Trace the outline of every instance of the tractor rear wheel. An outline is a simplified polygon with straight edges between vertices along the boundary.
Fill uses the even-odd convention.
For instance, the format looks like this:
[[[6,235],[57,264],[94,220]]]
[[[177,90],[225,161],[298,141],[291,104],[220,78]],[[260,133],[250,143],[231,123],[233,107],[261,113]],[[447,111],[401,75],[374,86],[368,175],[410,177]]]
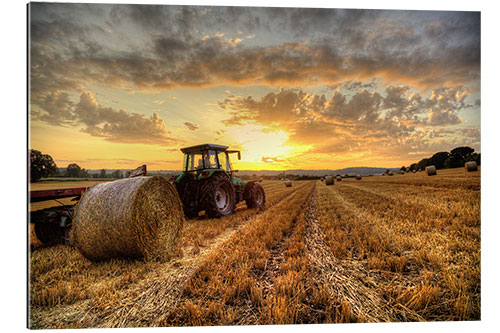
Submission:
[[[201,192],[201,202],[207,216],[211,217],[219,217],[228,215],[233,213],[236,204],[235,199],[235,191],[233,185],[228,177],[220,174],[218,174],[209,179],[202,185]]]
[[[256,183],[252,183],[251,187],[252,188],[248,189],[247,196],[245,200],[248,208],[257,208],[261,207],[265,204],[266,200],[265,193],[262,186],[260,184]]]

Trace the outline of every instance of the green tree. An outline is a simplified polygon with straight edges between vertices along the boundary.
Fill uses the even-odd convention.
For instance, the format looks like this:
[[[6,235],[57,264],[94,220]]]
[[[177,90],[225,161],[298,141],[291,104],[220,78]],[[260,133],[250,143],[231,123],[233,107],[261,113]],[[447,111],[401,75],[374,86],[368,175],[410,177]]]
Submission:
[[[440,169],[444,168],[446,161],[449,157],[451,155],[447,152],[438,152],[431,157],[429,161],[430,164],[428,165],[433,165],[437,168],[435,169]]]
[[[414,163],[410,165],[409,170],[410,171],[417,170],[417,163]]]
[[[101,169],[99,174],[99,178],[105,178],[106,176],[106,171],[105,169]]]
[[[39,181],[42,177],[46,177],[57,174],[57,166],[50,155],[46,154],[42,154],[40,151],[31,149],[30,152],[30,157],[28,169],[29,170],[30,182],[35,182]]]
[[[116,170],[111,174],[112,178],[118,179],[119,178],[123,178],[123,177],[120,170]]]
[[[463,167],[465,163],[465,162],[469,161],[471,157],[474,152],[474,149],[466,146],[462,147],[458,147],[450,151],[450,159],[449,166],[450,168]]]
[[[431,165],[430,163],[430,159],[426,158],[425,158],[421,160],[417,163],[417,169],[423,169],[427,166]]]
[[[79,174],[79,177],[86,178],[90,177],[89,176],[89,175],[88,171],[84,168],[82,169],[81,170]]]
[[[81,167],[76,164],[77,163],[72,163],[67,166],[66,172],[66,176],[69,177],[80,177]]]
[[[479,153],[473,153],[466,161],[466,162],[471,161],[475,161],[479,166],[481,163],[481,154]]]

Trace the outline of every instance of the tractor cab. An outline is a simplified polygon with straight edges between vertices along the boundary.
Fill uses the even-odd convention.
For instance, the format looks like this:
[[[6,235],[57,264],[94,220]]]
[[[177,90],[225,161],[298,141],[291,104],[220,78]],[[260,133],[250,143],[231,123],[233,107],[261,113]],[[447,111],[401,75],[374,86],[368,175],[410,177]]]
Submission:
[[[228,150],[228,146],[212,144],[205,144],[183,148],[181,150],[184,154],[183,167],[183,172],[192,173],[196,174],[197,177],[203,178],[212,176],[215,171],[223,171],[231,176],[238,170],[234,170],[230,161],[229,154],[237,153],[239,159],[241,159],[240,151],[232,150]]]

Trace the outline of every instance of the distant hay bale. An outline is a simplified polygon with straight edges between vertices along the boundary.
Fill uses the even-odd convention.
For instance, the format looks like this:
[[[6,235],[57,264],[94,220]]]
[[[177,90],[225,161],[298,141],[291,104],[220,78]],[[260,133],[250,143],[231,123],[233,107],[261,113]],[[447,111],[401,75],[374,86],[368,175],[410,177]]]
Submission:
[[[291,187],[292,185],[291,181],[288,179],[286,179],[285,182],[286,187]]]
[[[416,173],[416,170],[414,169],[413,168],[412,173]]]
[[[432,176],[437,174],[436,167],[433,165],[429,166],[428,165],[425,169],[425,171],[428,176]]]
[[[264,178],[263,180],[263,177],[259,177],[258,183],[259,182],[263,182]]]
[[[393,176],[393,172],[390,171],[386,174],[389,176]]]
[[[98,261],[116,257],[137,258],[143,258],[147,260],[167,260],[176,248],[184,222],[184,216],[182,204],[175,188],[167,179],[161,176],[148,177],[142,176],[113,181],[99,184],[88,190],[83,196],[76,209],[76,214],[72,228],[72,241],[76,248],[89,260]]]
[[[478,171],[478,167],[476,162],[474,161],[470,161],[465,163],[465,170],[468,172],[473,172]]]
[[[342,177],[339,175],[337,175],[336,178],[337,181],[342,181]]]
[[[362,178],[363,177],[359,174],[356,174],[355,178],[357,179],[355,180],[361,180]]]
[[[326,176],[325,179],[325,184],[326,186],[330,185],[334,185],[334,181],[333,176]]]

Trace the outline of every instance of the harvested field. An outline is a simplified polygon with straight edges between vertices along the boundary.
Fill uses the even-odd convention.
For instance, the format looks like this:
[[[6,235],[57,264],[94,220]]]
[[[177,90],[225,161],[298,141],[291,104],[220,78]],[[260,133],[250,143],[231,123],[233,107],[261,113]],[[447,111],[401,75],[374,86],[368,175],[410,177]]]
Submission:
[[[440,170],[436,176],[429,177],[423,172],[385,177],[363,177],[363,181],[347,178],[333,186],[326,186],[322,181],[295,181],[293,187],[284,187],[282,181],[262,181],[268,203],[261,209],[247,209],[243,202],[238,205],[234,214],[217,219],[207,218],[204,214],[186,221],[180,241],[180,249],[169,262],[116,259],[95,263],[86,259],[75,249],[69,246],[35,247],[30,256],[30,327],[37,328],[179,326],[358,322],[479,320],[481,315],[480,242],[480,172],[468,173],[461,169]]]

